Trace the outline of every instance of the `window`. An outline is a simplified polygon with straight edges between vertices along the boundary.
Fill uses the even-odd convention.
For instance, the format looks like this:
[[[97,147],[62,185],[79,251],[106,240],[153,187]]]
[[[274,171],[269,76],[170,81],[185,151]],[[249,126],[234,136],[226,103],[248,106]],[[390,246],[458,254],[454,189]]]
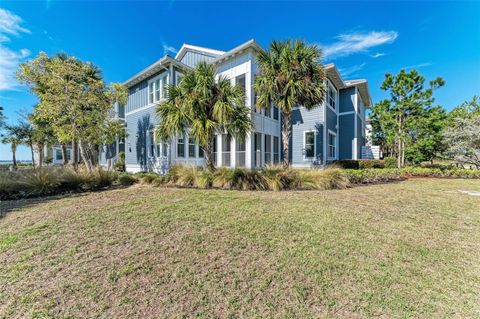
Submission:
[[[242,140],[236,139],[236,166],[239,167],[243,167],[245,166],[246,158],[246,147],[245,140]]]
[[[196,157],[195,156],[195,140],[191,137],[189,137],[188,142],[188,156],[192,158]]]
[[[183,75],[179,73],[177,73],[176,80],[176,85],[178,85],[179,84],[181,80]]]
[[[215,136],[215,138],[213,140],[213,150],[212,155],[213,159],[212,159],[214,164],[216,165],[217,163],[217,151],[218,153],[217,146],[217,136]]]
[[[336,107],[336,93],[337,93],[334,87],[330,84],[328,84],[328,102],[331,108],[332,107],[334,110]]]
[[[315,133],[312,131],[308,132],[305,132],[304,138],[305,158],[313,158],[315,155]]]
[[[55,152],[56,150],[55,154],[55,158],[58,162],[58,160],[63,160],[62,151],[61,149],[56,149]]]
[[[198,157],[200,158],[204,158],[204,152],[203,148],[199,146],[198,149]]]
[[[260,109],[257,107],[258,95],[257,97],[255,90],[254,92],[253,84],[252,86],[251,91],[253,95],[254,100],[253,101],[253,111],[257,113],[260,113]],[[253,76],[253,83],[255,82],[255,76]]]
[[[245,95],[246,95],[246,79],[245,74],[244,74],[237,76],[235,79],[235,85],[240,87]]]
[[[328,157],[331,158],[336,158],[336,135],[333,133],[329,132],[328,135]]]
[[[154,150],[155,152],[155,144],[154,137],[154,133],[153,131],[149,131],[149,136],[150,150],[149,148],[150,154],[148,154],[152,157],[156,156],[155,155]]]
[[[279,109],[277,107],[273,107],[273,117],[275,120],[279,120]]]
[[[273,107],[269,106],[265,108],[264,112],[265,116],[270,118],[272,117],[271,112],[272,108]]]
[[[185,157],[185,140],[184,136],[180,136],[178,137],[177,146],[177,157],[181,157],[181,158]]]
[[[261,133],[255,133],[254,147],[255,153],[254,158],[255,164],[254,162],[255,167],[261,167]]]
[[[228,167],[231,165],[230,157],[231,147],[231,139],[230,135],[226,134],[222,134],[222,165]]]
[[[154,103],[154,82],[151,82],[149,85],[149,102],[150,104]]]
[[[162,156],[167,157],[168,155],[168,143],[163,143],[162,146]]]
[[[148,100],[149,104],[152,104],[158,102],[163,98],[166,98],[167,94],[168,82],[168,74],[165,75],[161,77],[158,77],[150,81],[148,87]]]
[[[160,100],[160,81],[158,78],[155,82],[155,99],[156,101]]]
[[[271,163],[271,135],[266,134],[265,137],[265,164],[267,164]]]
[[[167,97],[168,89],[168,74],[166,75],[162,78],[162,98],[166,98]]]
[[[71,149],[67,149],[67,161],[70,161],[71,159]]]
[[[279,163],[279,138],[278,136],[274,136],[273,139],[273,162],[276,163],[274,164]]]

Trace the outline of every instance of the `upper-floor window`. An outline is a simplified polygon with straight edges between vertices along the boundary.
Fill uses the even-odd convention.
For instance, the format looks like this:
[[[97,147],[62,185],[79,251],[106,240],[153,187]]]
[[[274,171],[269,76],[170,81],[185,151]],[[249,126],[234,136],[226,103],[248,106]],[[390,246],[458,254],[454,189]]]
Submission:
[[[149,104],[158,103],[161,99],[166,98],[167,94],[168,82],[168,74],[164,74],[149,81],[148,88],[148,99]]]
[[[329,83],[328,85],[327,100],[328,103],[331,108],[336,109],[336,100],[337,92],[335,88]]]

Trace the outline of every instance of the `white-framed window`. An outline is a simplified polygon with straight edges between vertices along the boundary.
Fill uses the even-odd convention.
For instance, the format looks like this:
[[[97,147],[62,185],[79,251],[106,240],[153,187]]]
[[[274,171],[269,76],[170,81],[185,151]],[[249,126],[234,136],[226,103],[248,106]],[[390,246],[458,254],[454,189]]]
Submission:
[[[278,108],[274,106],[273,109],[273,116],[274,120],[279,120],[279,108]]]
[[[222,166],[229,167],[230,167],[231,163],[230,152],[231,154],[231,136],[228,134],[222,134],[222,145],[221,143],[222,149]]]
[[[239,167],[245,167],[246,161],[246,144],[244,139],[242,140],[237,138],[236,141],[236,150],[235,148],[236,154],[236,166]]]
[[[265,150],[264,154],[265,164],[270,164],[272,161],[271,157],[272,151],[272,147],[271,143],[272,139],[271,140],[271,135],[265,134],[264,137],[264,144]]]
[[[190,137],[188,139],[188,155],[190,158],[194,158],[196,157],[195,150],[196,147],[194,138]]]
[[[57,148],[56,150],[55,148],[55,159],[58,161],[63,160],[62,150]]]
[[[304,134],[304,147],[305,153],[304,155],[305,159],[310,159],[315,157],[315,132],[313,131],[305,131]]]
[[[149,132],[149,156],[154,157],[155,155],[155,139],[154,132],[155,131],[151,130]]]
[[[168,73],[155,77],[148,82],[148,103],[151,104],[156,103],[165,98],[166,98],[167,94],[168,82]]]
[[[275,164],[279,163],[279,138],[278,136],[274,136],[273,139],[273,163]]]
[[[328,133],[328,141],[327,139],[328,145],[328,158],[331,159],[336,159],[336,134],[333,132],[329,130]]]
[[[178,138],[177,143],[177,157],[181,158],[185,157],[185,137],[182,135],[181,134]]]
[[[337,92],[333,85],[329,82],[328,83],[327,98],[327,102],[328,104],[332,109],[336,110],[337,102]]]

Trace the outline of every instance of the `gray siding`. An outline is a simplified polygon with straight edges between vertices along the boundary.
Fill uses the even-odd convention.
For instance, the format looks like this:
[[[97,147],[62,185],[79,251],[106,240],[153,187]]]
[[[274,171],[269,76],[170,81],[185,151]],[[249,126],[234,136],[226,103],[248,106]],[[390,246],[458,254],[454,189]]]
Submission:
[[[125,107],[125,112],[131,112],[137,109],[148,105],[148,81],[153,78],[159,75],[166,73],[168,71],[163,71],[155,74],[136,85],[130,88],[129,91],[128,101]]]
[[[208,55],[204,53],[201,53],[197,51],[189,50],[182,58],[180,61],[185,64],[191,67],[195,67],[199,62],[203,61],[210,62],[214,60],[216,56],[212,55]]]
[[[341,113],[346,112],[350,112],[355,110],[354,106],[355,100],[355,87],[344,89],[339,91],[339,102],[340,100],[339,111]]]
[[[148,144],[149,146],[148,135],[149,131],[154,128],[157,122],[156,118],[155,107],[151,107],[128,115],[126,119],[128,136],[125,142],[126,165],[140,165],[141,168],[146,169],[148,154]]]
[[[357,115],[357,153],[357,157],[360,158],[361,156],[361,148],[364,144],[364,139],[362,135],[362,123],[361,119],[359,115]]]
[[[129,89],[129,93],[128,100],[127,104],[125,108],[127,113],[132,111],[136,109],[147,105],[148,101],[148,82],[146,81],[142,81],[142,82],[136,85]]]
[[[292,110],[292,134],[290,146],[290,157],[292,165],[307,165],[311,164],[311,160],[304,160],[304,132],[312,130],[316,132],[316,155],[323,155],[323,123],[324,121],[323,116],[324,112],[322,106],[309,111],[302,107]]]
[[[355,114],[348,114],[339,116],[339,129],[340,133],[339,138],[339,159],[352,159],[352,148],[354,136],[354,126]]]

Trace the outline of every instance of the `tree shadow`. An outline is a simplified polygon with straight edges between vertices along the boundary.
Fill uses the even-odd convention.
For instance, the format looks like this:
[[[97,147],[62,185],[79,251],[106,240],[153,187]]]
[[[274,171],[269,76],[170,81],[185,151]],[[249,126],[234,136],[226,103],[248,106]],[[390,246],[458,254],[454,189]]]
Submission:
[[[148,161],[147,142],[149,131],[153,129],[153,125],[150,120],[150,115],[146,113],[142,118],[138,120],[137,124],[136,143],[136,152],[137,162],[140,166],[142,170],[146,171],[148,167]]]

